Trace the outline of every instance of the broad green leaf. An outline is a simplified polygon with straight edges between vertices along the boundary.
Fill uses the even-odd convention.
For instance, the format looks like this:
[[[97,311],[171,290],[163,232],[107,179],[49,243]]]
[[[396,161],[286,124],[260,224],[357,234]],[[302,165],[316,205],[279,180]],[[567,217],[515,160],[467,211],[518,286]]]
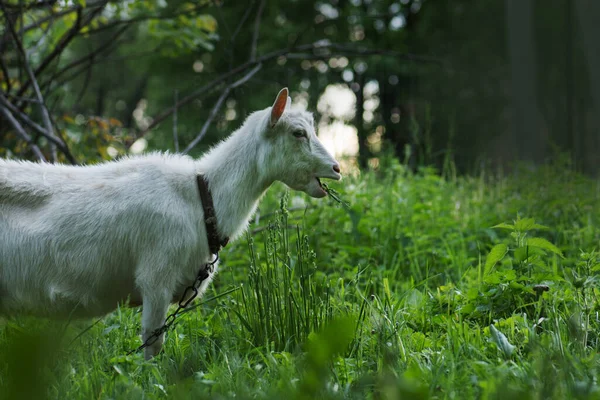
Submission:
[[[558,255],[563,258],[564,258],[562,253],[560,249],[559,249],[553,244],[547,240],[543,238],[539,238],[535,237],[534,238],[530,238],[526,241],[529,246],[541,248],[552,252]]]
[[[493,228],[499,229],[503,229],[514,230],[515,229],[514,225],[505,223],[501,223],[492,227]]]
[[[506,254],[508,250],[507,244],[498,244],[492,248],[486,259],[485,268],[486,273],[498,262],[502,260]]]
[[[532,258],[532,256],[538,255],[542,255],[546,254],[542,249],[535,247],[527,246],[523,246],[518,248],[514,252],[514,260],[517,262],[522,262]]]
[[[496,329],[494,325],[490,325],[490,331],[492,338],[494,342],[507,358],[511,356],[515,349],[515,346],[510,343],[505,335],[501,332]]]

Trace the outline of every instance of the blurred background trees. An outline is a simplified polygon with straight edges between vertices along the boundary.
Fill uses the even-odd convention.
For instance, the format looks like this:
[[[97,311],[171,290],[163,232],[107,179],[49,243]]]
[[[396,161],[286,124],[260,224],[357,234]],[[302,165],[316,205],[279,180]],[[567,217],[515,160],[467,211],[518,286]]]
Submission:
[[[600,3],[594,0],[337,0],[164,1],[52,0],[0,0],[0,156],[78,163],[99,161],[149,149],[188,151],[195,156],[240,125],[248,113],[269,106],[280,87],[289,86],[295,106],[315,111],[323,140],[339,154],[349,155],[349,163],[377,168],[382,155],[392,155],[413,166],[428,164],[442,168],[449,163],[468,173],[490,163],[507,165],[516,160],[540,163],[566,153],[578,168],[591,174],[598,171],[600,147],[600,31]]]

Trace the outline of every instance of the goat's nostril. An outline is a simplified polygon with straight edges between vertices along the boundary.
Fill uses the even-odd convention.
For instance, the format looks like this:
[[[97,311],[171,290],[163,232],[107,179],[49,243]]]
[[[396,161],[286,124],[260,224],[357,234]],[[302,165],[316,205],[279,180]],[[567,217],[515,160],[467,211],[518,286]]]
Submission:
[[[340,168],[338,164],[334,164],[336,165],[333,165],[333,169],[336,173],[340,173]]]

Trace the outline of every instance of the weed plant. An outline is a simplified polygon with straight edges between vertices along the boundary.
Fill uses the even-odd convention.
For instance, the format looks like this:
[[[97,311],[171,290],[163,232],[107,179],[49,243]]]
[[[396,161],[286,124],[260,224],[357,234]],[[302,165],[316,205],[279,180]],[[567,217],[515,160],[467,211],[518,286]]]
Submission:
[[[598,378],[600,359],[598,282],[600,233],[600,186],[596,180],[577,174],[566,163],[533,169],[517,166],[510,175],[482,173],[464,177],[423,167],[414,172],[395,162],[382,159],[381,168],[331,186],[347,204],[328,203],[286,192],[282,185],[270,190],[245,238],[233,243],[222,254],[221,272],[205,297],[168,333],[163,353],[147,363],[140,354],[125,355],[139,343],[140,309],[121,308],[100,320],[52,322],[22,317],[0,320],[0,399],[194,399],[257,398],[394,399],[405,398],[576,399],[599,398]]]

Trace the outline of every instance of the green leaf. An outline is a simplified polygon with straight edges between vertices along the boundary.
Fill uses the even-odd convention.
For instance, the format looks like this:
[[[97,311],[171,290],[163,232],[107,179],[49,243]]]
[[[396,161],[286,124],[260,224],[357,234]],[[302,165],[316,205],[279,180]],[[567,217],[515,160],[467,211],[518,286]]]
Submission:
[[[553,252],[553,253],[558,255],[562,258],[564,258],[562,253],[560,249],[559,249],[553,244],[547,240],[543,238],[539,238],[535,237],[534,238],[530,238],[527,240],[527,244],[532,247],[535,247],[547,250]]]
[[[499,224],[494,226],[491,228],[500,229],[504,229],[513,230],[515,229],[514,225],[505,223],[501,223]]]
[[[485,268],[486,273],[498,262],[502,260],[506,254],[508,250],[507,244],[498,244],[492,248],[486,259]]]
[[[515,346],[510,343],[505,335],[501,332],[496,329],[494,325],[490,325],[490,331],[493,341],[504,354],[508,358],[511,356],[515,349]]]

